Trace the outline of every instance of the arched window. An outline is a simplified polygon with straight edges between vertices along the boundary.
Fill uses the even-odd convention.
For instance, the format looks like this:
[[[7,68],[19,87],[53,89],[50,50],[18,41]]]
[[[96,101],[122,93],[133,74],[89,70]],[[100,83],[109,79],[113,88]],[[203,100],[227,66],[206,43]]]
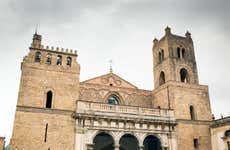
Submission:
[[[177,51],[177,57],[180,58],[181,56],[180,52],[180,48],[178,46]]]
[[[40,62],[41,60],[41,53],[40,52],[36,52],[35,55],[35,62]]]
[[[185,49],[183,47],[182,52],[182,58],[185,58]]]
[[[180,71],[180,76],[181,82],[188,83],[189,81],[188,73],[186,69],[184,68],[183,67]]]
[[[163,62],[164,58],[164,50],[162,48],[161,53],[161,57],[162,57],[161,59]]]
[[[159,63],[161,63],[161,52],[159,52],[158,55]]]
[[[194,108],[191,104],[190,107],[189,106],[191,120],[195,120],[195,117]]]
[[[67,57],[67,66],[71,66],[72,64],[72,58],[71,57]]]
[[[46,62],[47,64],[51,64],[52,62],[52,56],[49,52],[46,57]]]
[[[160,85],[161,85],[165,83],[165,75],[163,71],[160,73],[159,84]]]
[[[112,104],[115,105],[119,104],[119,100],[117,96],[113,95],[112,95],[108,97],[107,102],[108,104]]]
[[[62,65],[62,57],[63,56],[59,55],[57,57],[57,65]]]
[[[52,91],[48,91],[46,97],[46,108],[51,108],[52,106],[52,99],[53,95]]]

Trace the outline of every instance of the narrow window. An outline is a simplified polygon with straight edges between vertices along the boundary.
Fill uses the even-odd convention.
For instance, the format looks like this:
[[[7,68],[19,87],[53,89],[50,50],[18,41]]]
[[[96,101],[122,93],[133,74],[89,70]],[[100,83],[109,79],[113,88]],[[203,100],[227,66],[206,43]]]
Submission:
[[[194,146],[195,150],[197,150],[199,145],[198,140],[196,137],[193,141],[194,142]]]
[[[161,63],[161,57],[162,59],[161,53],[160,51],[158,54],[159,63]]]
[[[57,65],[62,65],[62,57],[63,56],[59,55],[57,57]]]
[[[183,47],[182,52],[182,58],[185,58],[185,49]]]
[[[228,150],[230,150],[230,141],[227,142]]]
[[[51,108],[52,106],[52,95],[53,97],[52,91],[48,91],[50,92],[47,92],[46,103],[46,108]]]
[[[181,57],[180,54],[180,48],[178,46],[177,51],[177,57],[180,58]]]
[[[50,65],[52,62],[52,56],[49,52],[46,57],[46,63]]]
[[[160,73],[159,84],[160,86],[165,83],[165,75],[163,71]]]
[[[36,52],[35,55],[35,62],[40,62],[41,60],[41,53],[40,52]]]
[[[194,108],[191,104],[189,108],[190,110],[190,114],[191,120],[195,120],[195,117]]]
[[[161,61],[165,60],[164,59],[164,50],[162,48],[161,53]]]
[[[44,142],[48,141],[47,140],[47,136],[48,128],[48,123],[46,123],[45,130]]]
[[[71,66],[72,64],[72,58],[71,57],[67,57],[67,66]]]
[[[180,71],[180,76],[181,82],[188,83],[189,81],[189,79],[187,71],[185,68],[182,68]]]

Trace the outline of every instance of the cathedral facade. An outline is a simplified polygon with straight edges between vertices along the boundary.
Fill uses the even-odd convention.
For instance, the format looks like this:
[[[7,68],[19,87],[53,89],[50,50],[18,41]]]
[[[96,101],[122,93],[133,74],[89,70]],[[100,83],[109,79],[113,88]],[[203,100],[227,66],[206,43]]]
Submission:
[[[212,119],[208,89],[208,86],[199,84],[197,68],[194,50],[193,41],[189,32],[182,36],[171,34],[171,30],[168,26],[165,30],[165,35],[160,39],[154,39],[152,48],[154,81],[149,82],[153,82],[155,89],[151,90],[146,90],[140,89],[112,72],[81,82],[79,81],[80,71],[80,67],[77,60],[78,55],[76,51],[50,47],[44,47],[41,42],[43,38],[35,32],[33,39],[28,55],[24,57],[21,68],[22,72],[21,77],[19,93],[12,136],[9,147],[13,150],[118,150],[211,150],[211,139],[210,126]]]

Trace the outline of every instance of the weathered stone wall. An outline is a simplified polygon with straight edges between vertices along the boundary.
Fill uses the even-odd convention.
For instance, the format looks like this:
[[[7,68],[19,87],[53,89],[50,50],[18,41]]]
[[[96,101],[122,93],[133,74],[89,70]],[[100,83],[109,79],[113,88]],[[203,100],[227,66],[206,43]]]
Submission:
[[[48,49],[40,45],[40,40],[34,41],[32,45],[37,47],[31,47],[28,55],[23,60],[21,68],[22,72],[18,100],[14,123],[13,132],[10,144],[12,150],[17,150],[46,149],[50,148],[51,150],[56,149],[67,149],[69,150],[74,149],[74,120],[70,117],[76,109],[76,101],[79,97],[79,76],[80,68],[77,62],[77,54],[70,51]],[[47,91],[52,91],[52,103],[51,108],[46,108]],[[47,142],[44,142],[46,124],[48,124],[47,137]],[[35,61],[36,52],[40,52],[40,61]],[[62,63],[57,66],[57,58],[58,56],[62,57]],[[71,57],[72,62],[71,65],[67,65],[67,57]],[[51,56],[51,64],[47,62],[47,55]]]
[[[42,50],[37,50],[31,49],[28,56],[26,56],[22,64],[22,73],[20,87],[19,92],[18,105],[25,106],[40,107],[44,108],[46,103],[46,94],[50,89],[53,93],[53,101],[52,108],[59,109],[68,109],[75,110],[75,102],[78,98],[79,78],[79,65],[76,61],[76,56],[72,56],[73,61],[71,67],[67,67],[65,63],[66,63],[65,59],[69,54],[62,54],[63,61],[63,65],[56,65],[56,60],[57,54],[49,52]],[[51,53],[53,58],[51,65],[46,64],[46,53]],[[41,52],[42,57],[41,58],[41,62],[34,62],[35,54],[37,51]],[[59,55],[62,53],[58,53]]]
[[[126,88],[109,86],[105,86],[94,84],[87,84],[83,83],[81,84],[80,85],[80,100],[90,101],[97,102],[107,103],[107,99],[111,94],[115,94],[116,95],[120,98],[121,102],[119,102],[123,105],[137,106],[146,107],[152,107],[152,93],[151,91],[136,89]]]
[[[0,137],[0,150],[4,150],[5,144],[5,138],[4,137]]]
[[[211,150],[211,139],[210,135],[209,124],[201,122],[184,121],[180,121],[177,126],[177,134],[178,150],[194,150],[194,138],[198,139],[198,149],[201,150]]]
[[[228,130],[230,130],[230,122],[226,123],[222,123],[224,124],[219,126],[213,127],[211,129],[211,134],[212,142],[212,146],[213,150],[227,150],[228,148],[227,142],[230,142],[230,137],[225,137],[225,132]]]
[[[10,146],[11,150],[48,150],[49,147],[52,150],[56,149],[60,149],[73,150],[74,149],[75,121],[71,116],[72,112],[71,111],[49,110],[38,108],[40,109],[30,109],[21,107],[17,109],[14,122],[13,133]],[[46,143],[45,140],[45,134],[46,125],[48,123]]]

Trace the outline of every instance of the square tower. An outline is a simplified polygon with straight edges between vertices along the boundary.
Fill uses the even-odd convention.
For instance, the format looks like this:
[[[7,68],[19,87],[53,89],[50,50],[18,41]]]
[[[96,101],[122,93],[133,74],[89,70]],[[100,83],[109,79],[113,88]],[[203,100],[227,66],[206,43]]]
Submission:
[[[203,85],[199,85],[198,80],[198,76],[193,44],[190,32],[187,32],[184,37],[172,34],[171,30],[168,26],[165,30],[165,34],[160,40],[154,39],[153,53],[154,75],[154,82],[155,88],[153,91],[153,103],[154,107],[170,109],[174,110],[174,115],[178,124],[176,128],[177,134],[178,150],[198,150],[211,150],[211,145],[210,124],[212,119],[210,103],[208,90],[208,86]]]
[[[42,36],[35,33],[33,39],[28,55],[24,57],[21,67],[22,72],[21,77],[18,99],[14,123],[12,139],[10,143],[11,149],[31,150],[32,149],[55,149],[56,147],[60,147],[60,149],[74,149],[74,137],[75,123],[73,118],[71,117],[76,108],[76,101],[79,96],[79,76],[80,68],[77,62],[77,53],[72,50],[67,50],[51,47],[51,48],[41,45]]]

